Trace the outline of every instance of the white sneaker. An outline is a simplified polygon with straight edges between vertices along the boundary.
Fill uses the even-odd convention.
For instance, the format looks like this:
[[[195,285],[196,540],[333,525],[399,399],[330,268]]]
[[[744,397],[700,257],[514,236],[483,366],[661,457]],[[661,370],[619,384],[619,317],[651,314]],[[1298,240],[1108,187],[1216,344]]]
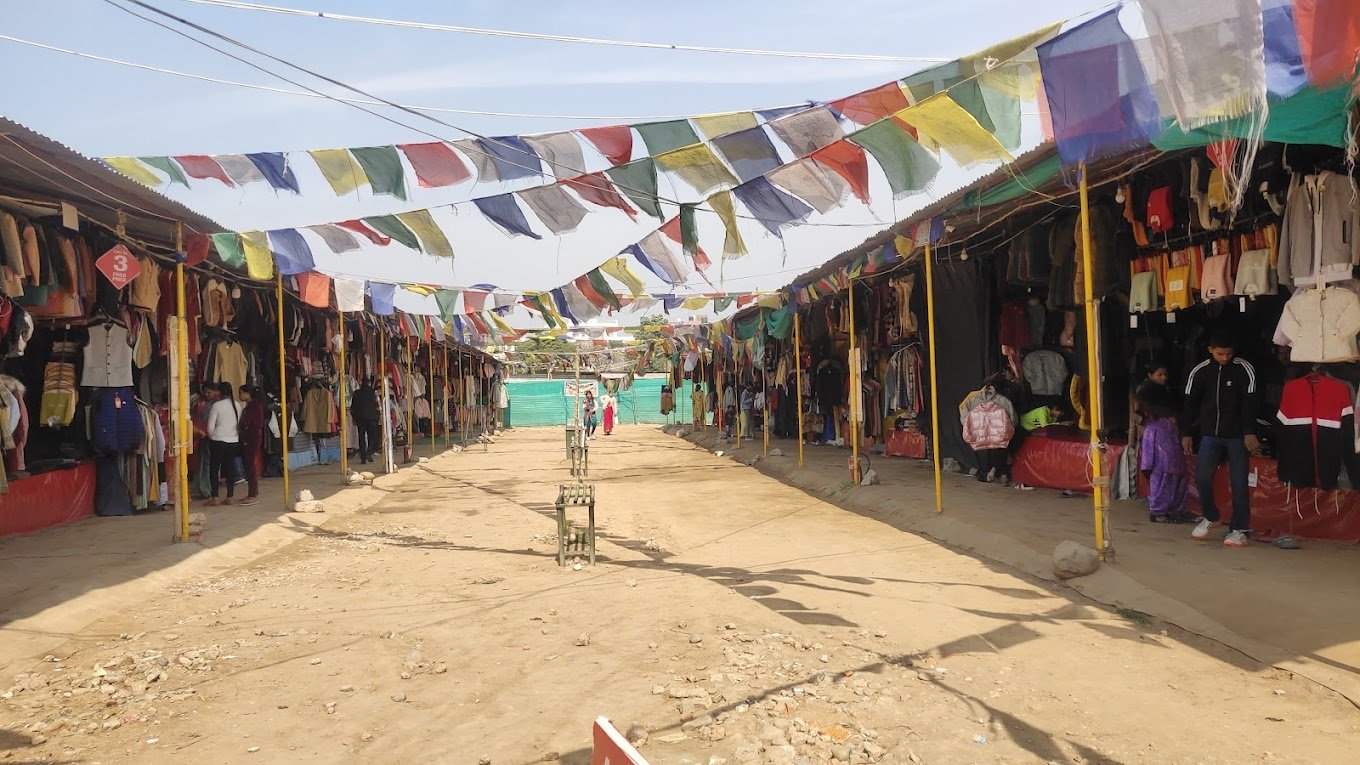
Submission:
[[[1249,542],[1248,538],[1245,532],[1238,530],[1234,530],[1229,533],[1223,541],[1223,546],[1235,548],[1244,548],[1248,546]]]
[[[1191,532],[1192,539],[1198,540],[1202,540],[1206,539],[1210,531],[1216,524],[1206,518],[1202,518],[1195,528]]]

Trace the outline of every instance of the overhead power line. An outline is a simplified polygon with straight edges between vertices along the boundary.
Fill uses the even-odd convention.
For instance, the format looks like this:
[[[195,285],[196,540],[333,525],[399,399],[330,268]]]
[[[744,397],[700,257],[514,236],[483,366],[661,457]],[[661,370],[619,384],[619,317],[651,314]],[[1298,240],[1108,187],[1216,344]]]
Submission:
[[[523,32],[424,22],[417,22],[283,7],[231,0],[182,0],[191,3],[241,10],[245,10],[403,28],[551,42],[734,55],[852,61],[943,63],[951,59],[934,57],[771,50],[620,40],[564,35]]]
[[[382,101],[335,96],[223,79],[88,53],[1,34],[0,39],[37,48],[90,60],[211,83],[241,88],[316,99],[328,99],[346,103],[379,106],[386,105]],[[552,119],[594,121],[618,120],[627,122],[684,118],[682,115],[570,115],[489,111],[404,104],[409,109],[428,112],[531,119]]]

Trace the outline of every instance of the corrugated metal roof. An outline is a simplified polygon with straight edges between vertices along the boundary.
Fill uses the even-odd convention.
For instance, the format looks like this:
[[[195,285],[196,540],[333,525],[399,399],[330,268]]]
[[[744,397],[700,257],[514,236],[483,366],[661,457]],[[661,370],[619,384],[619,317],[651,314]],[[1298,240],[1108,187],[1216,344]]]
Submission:
[[[37,201],[55,202],[64,201],[76,206],[81,213],[111,228],[116,227],[120,210],[127,216],[126,229],[130,237],[170,247],[174,242],[174,222],[182,222],[186,234],[224,231],[221,225],[177,202],[124,176],[98,161],[83,155],[10,119],[0,117],[0,193]]]

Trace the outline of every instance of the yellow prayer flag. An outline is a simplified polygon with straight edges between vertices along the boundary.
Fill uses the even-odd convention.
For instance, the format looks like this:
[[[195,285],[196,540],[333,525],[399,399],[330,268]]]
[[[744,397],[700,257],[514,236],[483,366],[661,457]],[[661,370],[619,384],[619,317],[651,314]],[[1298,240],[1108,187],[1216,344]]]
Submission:
[[[120,173],[137,182],[152,188],[158,187],[167,182],[163,180],[144,163],[134,157],[106,157],[102,160]]]
[[[616,257],[607,262],[600,267],[601,271],[617,280],[628,288],[632,297],[636,298],[642,295],[644,290],[644,285],[641,279],[629,269],[626,260],[622,257]]]
[[[746,255],[748,251],[737,225],[734,206],[730,191],[723,191],[708,197],[709,207],[717,213],[725,228],[725,236],[722,256],[726,259],[734,259]]]
[[[710,304],[712,298],[705,296],[695,296],[687,299],[681,304],[684,309],[689,310],[698,310]]]
[[[419,284],[401,284],[402,289],[421,296],[429,296],[438,291],[438,288],[427,285]]]
[[[1057,22],[1033,31],[996,44],[960,59],[960,70],[965,76],[1004,68],[1010,64],[1019,62],[1027,57],[1037,60],[1034,49],[1040,44],[1055,36],[1061,30],[1062,22]]]
[[[491,319],[495,326],[505,333],[514,333],[515,331],[501,316],[492,311],[484,314]]]
[[[424,252],[437,257],[454,258],[454,250],[442,230],[434,220],[429,210],[423,209],[402,213],[395,214],[397,218],[416,234]]]
[[[273,260],[266,233],[262,231],[241,232],[240,236],[249,277],[258,280],[269,280],[273,275]]]
[[[928,137],[940,146],[960,165],[967,168],[983,162],[1010,162],[1013,158],[996,137],[984,129],[977,120],[949,97],[947,92],[942,92],[900,111],[895,115],[916,129],[924,137]]]
[[[722,185],[736,185],[738,180],[717,157],[707,144],[700,143],[658,155],[654,159],[661,167],[676,174],[696,189],[700,194],[705,194]]]
[[[893,241],[895,249],[899,257],[905,259],[909,258],[916,248],[916,243],[910,238],[899,234],[895,236]]]
[[[749,111],[704,115],[692,118],[702,134],[710,140],[721,136],[758,126],[755,114]]]
[[[783,299],[781,293],[775,292],[758,296],[756,301],[756,305],[767,308],[777,309],[783,306]]]
[[[323,150],[312,150],[308,152],[336,194],[341,196],[354,192],[360,186],[370,182],[362,168],[346,149],[325,149]]]

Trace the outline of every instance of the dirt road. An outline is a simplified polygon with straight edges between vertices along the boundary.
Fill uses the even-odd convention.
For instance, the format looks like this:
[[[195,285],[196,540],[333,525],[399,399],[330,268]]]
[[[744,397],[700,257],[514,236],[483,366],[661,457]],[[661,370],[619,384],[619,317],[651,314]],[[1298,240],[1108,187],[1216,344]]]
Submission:
[[[191,756],[195,762],[589,762],[589,724],[598,715],[649,730],[642,751],[654,763],[960,763],[1349,763],[1360,743],[1360,712],[1336,694],[1136,613],[1119,615],[1063,590],[857,515],[644,425],[592,441],[591,460],[602,530],[599,566],[557,567],[551,502],[567,473],[560,429],[515,430],[488,448],[441,456],[368,509],[334,521],[244,568],[178,585],[93,625],[16,678],[0,705],[0,751],[15,761],[160,762]]]

